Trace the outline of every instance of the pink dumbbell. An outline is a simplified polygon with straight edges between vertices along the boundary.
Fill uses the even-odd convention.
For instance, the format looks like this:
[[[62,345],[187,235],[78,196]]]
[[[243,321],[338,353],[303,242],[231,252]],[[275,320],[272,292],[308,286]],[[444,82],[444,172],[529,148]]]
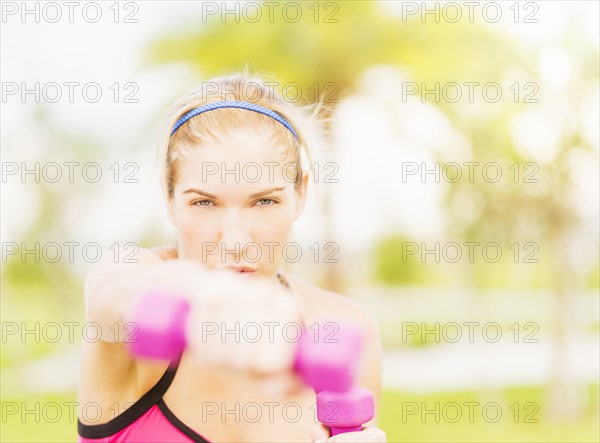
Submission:
[[[317,416],[320,422],[331,428],[332,436],[340,433],[361,430],[361,425],[371,420],[374,415],[374,400],[370,391],[362,387],[353,387],[355,368],[362,346],[360,334],[355,328],[342,324],[333,339],[311,340],[310,335],[304,329],[297,345],[294,363],[294,369],[303,380],[317,392]],[[189,303],[183,298],[159,292],[152,292],[140,298],[135,305],[128,320],[137,326],[134,338],[129,344],[131,353],[139,357],[171,360],[181,354],[187,345],[186,334],[186,323],[190,309]]]
[[[363,430],[361,425],[371,420],[374,416],[374,400],[372,392],[366,388],[358,386],[354,386],[344,391],[324,390],[317,393],[317,416],[319,421],[323,424],[330,427],[332,435],[348,432],[355,432]]]
[[[347,325],[338,325],[338,330],[334,338],[321,340],[316,342],[311,340],[305,330],[298,344],[294,369],[317,393],[317,418],[323,424],[330,427],[332,435],[348,432],[358,431],[362,429],[361,425],[371,420],[374,416],[374,399],[372,393],[364,387],[353,386],[356,367],[362,346],[361,336],[357,329]]]
[[[189,302],[182,297],[174,296],[160,292],[151,292],[139,298],[132,308],[128,321],[136,325],[134,337],[129,343],[130,352],[138,357],[171,360],[180,355],[187,345],[186,334],[186,323],[190,309]]]
[[[312,338],[308,331],[304,330],[297,344],[294,366],[295,371],[302,377],[306,384],[310,385],[315,391],[319,392],[325,389],[340,391],[344,391],[350,388],[354,383],[355,365],[361,349],[361,338],[356,329],[346,326],[337,325],[338,329],[332,338],[318,330]]]

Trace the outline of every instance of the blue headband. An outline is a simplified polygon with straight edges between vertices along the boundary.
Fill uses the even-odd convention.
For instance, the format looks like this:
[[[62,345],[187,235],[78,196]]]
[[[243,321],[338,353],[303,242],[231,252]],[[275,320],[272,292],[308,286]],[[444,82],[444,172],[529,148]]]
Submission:
[[[292,126],[281,116],[275,112],[259,105],[252,103],[234,100],[227,101],[223,101],[208,103],[187,112],[177,120],[171,133],[171,137],[176,132],[178,128],[190,119],[202,113],[219,108],[237,108],[246,109],[266,115],[277,121],[287,128],[294,136],[298,141],[298,137]]]

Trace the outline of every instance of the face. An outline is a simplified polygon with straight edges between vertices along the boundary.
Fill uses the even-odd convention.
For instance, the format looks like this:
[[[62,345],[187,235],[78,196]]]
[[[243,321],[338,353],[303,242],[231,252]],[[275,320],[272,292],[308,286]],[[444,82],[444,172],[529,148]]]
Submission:
[[[295,170],[294,165],[283,163],[283,148],[272,143],[268,132],[245,133],[236,132],[213,144],[205,144],[195,149],[181,161],[181,166],[175,183],[173,196],[169,203],[169,217],[178,230],[178,256],[201,262],[211,269],[225,268],[251,275],[273,276],[281,266],[293,222],[299,217],[305,205],[308,176],[304,176],[299,190],[293,182]]]

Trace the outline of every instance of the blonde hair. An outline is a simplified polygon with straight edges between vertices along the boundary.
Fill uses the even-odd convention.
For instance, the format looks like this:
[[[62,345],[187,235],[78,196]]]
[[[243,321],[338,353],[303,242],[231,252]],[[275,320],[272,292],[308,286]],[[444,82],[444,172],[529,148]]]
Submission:
[[[271,140],[278,145],[285,147],[284,160],[301,166],[303,172],[296,177],[295,186],[300,187],[303,173],[308,173],[302,165],[302,148],[311,167],[313,164],[315,147],[319,145],[323,146],[321,112],[324,108],[321,98],[317,103],[300,106],[288,102],[258,75],[251,76],[245,68],[243,73],[213,78],[202,83],[176,102],[161,125],[158,136],[158,159],[160,166],[162,187],[164,196],[168,201],[172,198],[182,160],[187,154],[204,143],[215,142],[233,131],[240,129],[254,130],[258,127],[270,129],[272,136]],[[269,117],[256,112],[235,108],[222,108],[203,113],[192,118],[185,123],[171,136],[171,132],[178,119],[188,111],[205,104],[224,100],[237,100],[257,104],[278,113],[291,124],[298,136],[298,140],[284,125]]]

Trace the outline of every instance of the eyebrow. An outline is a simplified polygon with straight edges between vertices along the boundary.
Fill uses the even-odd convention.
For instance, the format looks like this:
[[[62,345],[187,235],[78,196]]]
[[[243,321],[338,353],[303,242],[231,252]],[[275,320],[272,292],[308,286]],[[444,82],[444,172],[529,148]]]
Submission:
[[[282,191],[286,188],[282,187],[275,187],[269,189],[252,194],[249,198],[255,198],[270,194],[276,192]],[[190,193],[194,193],[208,197],[216,200],[219,198],[214,195],[204,191],[195,188],[191,188],[181,192],[184,194]]]

